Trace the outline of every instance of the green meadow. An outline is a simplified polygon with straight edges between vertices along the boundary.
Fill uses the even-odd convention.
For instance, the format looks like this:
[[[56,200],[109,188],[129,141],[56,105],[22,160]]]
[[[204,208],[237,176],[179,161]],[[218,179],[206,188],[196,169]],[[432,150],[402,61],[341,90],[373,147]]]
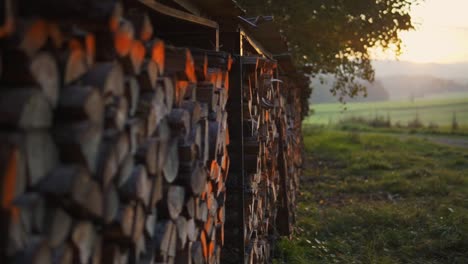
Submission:
[[[420,135],[406,136],[399,134],[389,134],[369,132],[344,131],[334,128],[305,128],[304,142],[306,150],[305,171],[301,179],[296,232],[292,239],[282,239],[277,247],[275,263],[304,264],[324,263],[415,264],[468,264],[468,149],[436,144]],[[438,109],[433,103],[427,106]]]
[[[340,123],[343,120],[355,118],[373,119],[377,117],[389,118],[392,124],[399,124],[404,126],[413,120],[417,118],[425,125],[434,124],[442,127],[451,125],[454,114],[458,123],[461,127],[468,127],[468,93],[460,93],[449,96],[436,98],[438,97],[420,99],[416,99],[413,103],[408,100],[404,101],[368,102],[356,103],[349,103],[345,105],[339,103],[323,104],[317,104],[311,105],[311,109],[315,112],[305,120],[305,124],[313,124],[324,125]]]

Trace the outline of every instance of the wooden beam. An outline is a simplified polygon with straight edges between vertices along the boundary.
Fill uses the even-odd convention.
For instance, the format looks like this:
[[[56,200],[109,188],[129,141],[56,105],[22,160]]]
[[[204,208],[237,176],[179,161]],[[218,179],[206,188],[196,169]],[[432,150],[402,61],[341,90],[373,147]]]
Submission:
[[[200,9],[193,4],[190,0],[172,0],[176,3],[188,11],[195,15],[200,16],[201,14],[201,13]]]
[[[214,21],[198,16],[179,10],[169,7],[153,0],[139,0],[139,2],[152,9],[159,13],[179,19],[193,23],[201,25],[215,29],[219,29],[218,23]]]
[[[273,54],[272,54],[266,50],[263,46],[254,39],[248,35],[248,33],[242,28],[240,28],[240,32],[241,36],[247,40],[247,41],[261,56],[266,57],[271,59],[273,58]],[[243,51],[241,51],[242,53],[240,54],[243,54]]]

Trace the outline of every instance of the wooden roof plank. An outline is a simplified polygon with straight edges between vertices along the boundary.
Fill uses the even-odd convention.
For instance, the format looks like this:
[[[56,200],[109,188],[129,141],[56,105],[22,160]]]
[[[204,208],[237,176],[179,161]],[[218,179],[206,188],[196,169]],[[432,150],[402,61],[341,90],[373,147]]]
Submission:
[[[201,25],[215,29],[219,29],[218,23],[214,21],[198,16],[167,6],[153,0],[139,0],[139,2],[148,7],[159,13],[179,19],[193,23]]]

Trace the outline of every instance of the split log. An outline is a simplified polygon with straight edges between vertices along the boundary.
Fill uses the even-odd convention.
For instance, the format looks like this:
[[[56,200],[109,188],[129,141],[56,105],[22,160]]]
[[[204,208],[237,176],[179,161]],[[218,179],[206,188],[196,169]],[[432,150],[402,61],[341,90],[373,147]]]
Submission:
[[[163,197],[163,177],[159,172],[156,176],[151,179],[151,185],[150,204],[148,212],[149,211],[155,211],[156,209],[157,204]]]
[[[191,127],[190,113],[187,110],[179,108],[173,108],[168,117],[168,122],[170,126],[172,134],[173,135],[178,137],[181,142],[185,142],[187,140]]]
[[[162,75],[167,75],[165,72],[165,61],[166,57],[165,50],[165,44],[162,40],[156,39],[149,43],[149,45],[151,52],[151,58],[157,65],[159,70],[159,74]]]
[[[186,172],[191,171],[193,167],[194,167],[198,157],[198,150],[196,145],[194,144],[186,143],[188,144],[179,145],[179,154],[180,172],[184,171]]]
[[[113,184],[111,184],[104,190],[103,195],[103,219],[105,224],[109,224],[110,223],[116,218],[119,211],[119,198],[118,193],[116,189]]]
[[[79,122],[81,123],[76,123],[58,126],[54,128],[54,138],[56,141],[60,151],[60,156],[62,160],[68,163],[77,163],[82,165],[89,169],[92,173],[96,173],[99,147],[101,143],[101,136],[102,132],[101,128],[92,124],[85,122]]]
[[[105,110],[105,129],[114,129],[118,131],[122,131],[124,127],[128,117],[128,103],[125,97],[114,97],[110,103],[106,105]]]
[[[0,126],[10,128],[33,129],[49,128],[52,123],[52,113],[51,108],[44,95],[36,89],[8,89],[0,92],[0,117]]]
[[[132,232],[132,236],[131,236],[133,244],[137,244],[140,240],[140,238],[142,238],[145,226],[145,213],[143,205],[139,203],[137,203],[135,207],[135,212],[133,221]]]
[[[95,35],[87,31],[81,30],[81,29],[77,27],[73,27],[70,32],[71,38],[70,43],[76,43],[73,45],[82,46],[85,52],[86,56],[86,63],[87,67],[91,67],[93,66],[95,62],[96,52],[96,39]],[[53,35],[51,32],[51,39]]]
[[[196,76],[198,81],[205,81],[206,79],[207,72],[208,66],[208,59],[207,54],[203,51],[197,52],[194,48],[190,50],[194,61],[195,71]]]
[[[176,248],[176,243],[175,245],[176,239],[172,240],[173,234],[177,233],[174,223],[171,221],[161,221],[157,223],[156,228],[155,236],[156,242],[156,247],[159,251],[163,261],[167,260],[167,259],[171,252],[174,252]]]
[[[207,67],[212,68],[217,68],[224,71],[230,71],[232,66],[233,60],[230,54],[225,52],[210,51],[201,49],[191,48],[191,52],[193,57],[195,61],[199,60],[201,63],[204,59],[205,55],[207,59]]]
[[[203,255],[203,259],[206,261],[204,262],[208,262],[208,243],[209,243],[207,239],[208,239],[206,234],[204,230],[202,230],[200,234],[200,239]]]
[[[201,118],[201,108],[200,103],[192,101],[184,101],[181,106],[184,109],[188,111],[190,115],[191,125],[190,127],[193,128],[197,125]]]
[[[215,94],[215,89],[212,83],[208,82],[199,82],[197,88],[197,100],[203,103],[206,103],[209,107],[209,109],[213,111],[216,108],[217,104],[217,97]]]
[[[208,210],[206,202],[202,201],[199,204],[199,205],[196,212],[196,217],[195,217],[198,221],[203,222],[203,223],[207,221],[208,217]]]
[[[153,138],[151,138],[147,140],[138,148],[135,158],[136,162],[140,164],[144,164],[148,173],[148,174],[153,175],[157,174],[160,169],[160,168],[157,167],[157,140]]]
[[[143,41],[149,41],[151,38],[153,34],[153,27],[149,16],[146,12],[142,13],[140,10],[135,8],[136,9],[130,9],[127,11],[127,15],[126,17],[131,21],[134,26],[135,30],[135,36],[139,39]]]
[[[209,140],[209,121],[205,119],[201,121],[200,120],[201,134],[200,156],[203,164],[207,164],[210,158],[210,152],[209,154],[210,149]]]
[[[94,245],[92,251],[92,253],[89,264],[98,264],[102,263],[101,261],[103,258],[102,251],[103,243],[102,238],[100,234],[97,234],[94,240]]]
[[[162,118],[166,115],[166,110],[162,102],[162,97],[161,90],[157,90],[153,92],[146,93],[140,94],[140,100],[137,111],[137,116],[141,116],[145,120],[146,124],[146,135],[153,135],[156,129],[158,124]]]
[[[195,218],[196,214],[196,210],[198,210],[198,201],[197,203],[198,198],[196,198],[193,196],[189,196],[187,201],[185,205],[185,210],[187,211],[183,214],[188,218]]]
[[[84,75],[89,69],[87,53],[86,54],[85,48],[79,41],[72,39],[69,43],[68,47],[59,55],[62,66],[62,72],[63,80],[62,80],[65,85],[68,85],[76,81]]]
[[[187,220],[186,227],[187,236],[188,240],[192,242],[196,241],[199,236],[199,231],[196,225],[195,220],[194,218],[191,218]]]
[[[181,94],[182,99],[186,101],[196,101],[197,95],[196,90],[197,92],[197,87],[196,83],[194,83],[186,82],[186,84],[185,93]]]
[[[62,203],[65,207],[69,207],[74,213],[85,217],[89,216],[93,218],[101,218],[103,213],[103,201],[101,192],[98,184],[92,180],[89,174],[82,168],[75,166],[63,166],[56,169],[38,184],[37,189],[40,192],[55,198],[58,202]]]
[[[178,251],[174,261],[177,264],[192,264],[192,242],[188,242],[186,247],[182,250]]]
[[[71,243],[67,241],[67,243],[61,245],[56,249],[54,250],[53,255],[53,263],[64,264],[73,264],[73,248]]]
[[[164,102],[169,113],[172,111],[175,99],[175,89],[173,81],[169,78],[167,77],[163,77],[158,79],[157,80],[157,85],[159,85],[163,88],[164,94]]]
[[[40,52],[30,58],[25,54],[20,51],[14,50],[7,50],[3,55],[3,64],[8,66],[3,69],[1,81],[5,86],[24,87],[29,87],[41,90],[49,103],[54,107],[57,103],[59,92],[59,72],[57,64],[53,57],[48,52]]]
[[[107,188],[116,175],[118,170],[118,158],[116,148],[114,141],[104,140],[99,148],[98,158],[97,163],[97,169],[96,173],[94,177],[101,185],[104,189]]]
[[[2,224],[1,228],[2,228],[3,239],[1,244],[2,248],[2,258],[13,256],[19,252],[24,251],[27,245],[27,241],[31,239],[26,229],[24,228],[17,209],[12,210],[1,210]]]
[[[143,62],[144,64],[144,60],[146,52],[146,51],[145,47],[141,41],[137,40],[133,40],[130,45],[130,50],[129,50],[127,55],[126,55],[120,59],[122,65],[125,73],[131,75],[137,75],[141,73]]]
[[[117,56],[122,57],[128,56],[132,48],[132,45],[134,41],[134,36],[135,34],[133,24],[129,21],[124,19],[120,19],[119,24],[116,31],[114,33],[114,45],[113,47]],[[142,57],[143,58],[144,56],[144,52]],[[104,42],[101,43],[104,44]]]
[[[137,79],[139,83],[142,92],[143,91],[152,91],[155,89],[156,85],[156,81],[159,75],[159,70],[158,65],[155,61],[148,59],[147,59],[143,62],[141,72],[138,74]]]
[[[8,137],[4,138],[3,135],[0,140],[0,191],[1,207],[6,210],[13,209],[12,204],[15,199],[24,192],[27,184],[26,165],[26,156],[24,152],[18,144],[14,144]]]
[[[187,221],[184,216],[179,216],[175,221],[177,232],[177,249],[180,251],[184,250],[185,247],[187,242]]]
[[[176,182],[184,186],[187,186],[192,194],[196,195],[200,195],[203,191],[205,188],[207,180],[207,175],[206,171],[203,166],[203,165],[198,162],[196,162],[195,166],[190,170],[186,171],[182,171],[180,172],[178,178],[177,176]]]
[[[109,104],[113,102],[113,96],[117,96],[119,97],[124,95],[124,76],[122,68],[118,63],[108,62],[104,62],[100,63],[96,63],[88,72],[83,78],[83,84],[99,88],[104,99],[104,103],[105,105]]]
[[[199,241],[197,241],[192,243],[191,252],[193,264],[201,264],[205,263],[203,247],[202,249],[202,243]]]
[[[112,137],[112,140],[114,141],[116,152],[117,158],[117,162],[120,166],[126,158],[130,153],[130,143],[128,135],[126,131],[123,131],[119,133]]]
[[[219,122],[211,121],[209,123],[209,159],[216,160],[218,152],[221,142],[220,130],[220,126],[221,124]]]
[[[121,205],[116,216],[112,221],[110,225],[105,225],[104,236],[107,241],[114,241],[126,243],[130,243],[132,236],[133,226],[135,215],[135,207],[131,205],[127,204],[128,205]]]
[[[166,161],[162,169],[164,177],[168,183],[169,183],[173,182],[176,178],[178,174],[179,167],[178,146],[177,140],[172,140],[169,144],[168,149]]]
[[[88,121],[94,124],[98,125],[103,123],[104,109],[104,103],[98,90],[89,86],[71,86],[62,90],[56,111],[54,113],[54,119],[58,122],[63,123],[73,121]]]
[[[130,176],[127,180],[123,185],[119,187],[119,192],[122,198],[128,201],[133,200],[137,200],[143,203],[147,209],[149,207],[151,190],[150,182],[147,176],[145,167],[138,165],[133,170]]]
[[[8,213],[5,219],[7,223],[5,227],[7,228],[5,239],[6,239],[6,253],[10,256],[22,250],[24,250],[28,242],[31,238],[31,234],[36,233],[36,234],[44,232],[44,228],[45,202],[42,196],[36,193],[27,193],[29,194],[24,194],[17,198],[9,208],[6,208]]]
[[[41,264],[52,263],[52,253],[47,241],[42,238],[38,237],[33,237],[28,240],[28,244],[26,248],[19,254],[14,258],[14,263],[30,263]]]
[[[149,214],[146,216],[145,225],[145,234],[146,236],[151,238],[154,237],[156,225],[157,220],[157,216],[154,212],[154,214]]]
[[[59,208],[48,209],[48,211],[46,214],[45,221],[46,225],[45,226],[45,232],[47,235],[47,239],[49,244],[52,248],[56,248],[63,244],[68,237],[71,229],[72,222],[72,218],[63,210]]]
[[[176,76],[178,80],[182,80],[191,82],[195,82],[197,81],[195,73],[195,68],[193,58],[189,50],[185,48],[178,48],[166,46],[164,51],[165,53],[164,66],[162,71],[165,75],[170,76]]]
[[[171,142],[170,137],[171,139],[171,133],[169,125],[167,121],[167,118],[163,118],[160,122],[155,132],[154,136],[157,137],[159,143],[158,150],[158,167],[162,168],[166,163],[166,161],[168,158],[169,147]]]
[[[121,163],[119,167],[117,175],[115,181],[114,181],[117,187],[121,187],[122,186],[127,182],[131,175],[135,167],[133,155],[130,154],[129,153]]]
[[[129,138],[130,142],[129,141],[130,147],[130,152],[131,154],[135,154],[139,146],[143,143],[147,136],[147,131],[145,127],[145,124],[141,119],[137,118],[133,118],[128,120],[126,125]]]
[[[29,185],[34,186],[57,166],[58,162],[58,153],[55,145],[52,139],[48,133],[36,132],[25,133],[25,137],[26,159],[27,161]]]
[[[185,199],[185,192],[184,188],[180,186],[173,185],[171,186],[170,186],[167,192],[167,196],[166,199],[165,197],[168,214],[171,219],[176,220],[182,211],[184,205]]]
[[[125,80],[125,93],[126,99],[128,103],[129,109],[129,116],[134,116],[136,113],[138,106],[139,100],[140,86],[138,82],[135,78],[131,77],[130,77]]]
[[[92,254],[95,241],[96,237],[96,232],[91,222],[78,222],[74,227],[71,237],[71,241],[72,241],[76,251],[79,258],[78,262],[82,264],[88,263]]]
[[[14,31],[8,33],[12,34],[9,39],[8,46],[18,48],[23,52],[29,57],[33,57],[39,50],[45,46],[48,38],[48,24],[45,20],[40,18],[34,19],[23,19],[21,20],[9,21],[14,23],[13,25],[9,25],[9,27],[14,26]],[[9,7],[17,7],[16,5]],[[12,5],[13,3],[9,4]]]

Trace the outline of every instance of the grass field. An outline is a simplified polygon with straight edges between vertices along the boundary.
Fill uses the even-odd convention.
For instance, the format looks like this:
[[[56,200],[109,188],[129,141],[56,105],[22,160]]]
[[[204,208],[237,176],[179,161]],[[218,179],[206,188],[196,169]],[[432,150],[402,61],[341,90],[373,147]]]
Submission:
[[[351,132],[315,128],[305,134],[306,156],[305,172],[301,180],[301,194],[299,198],[297,232],[292,240],[280,240],[275,263],[374,263],[378,264],[417,263],[423,264],[468,263],[468,149],[436,145],[422,139],[395,135]]]
[[[371,119],[377,116],[385,117],[389,116],[392,123],[398,122],[403,125],[416,118],[416,116],[426,125],[433,122],[439,126],[449,126],[452,121],[453,114],[456,113],[457,120],[460,126],[464,127],[468,127],[468,93],[461,93],[456,96],[452,96],[444,98],[432,98],[415,100],[413,103],[409,101],[396,101],[376,102],[354,103],[347,103],[345,112],[342,105],[338,103],[328,104],[317,104],[310,106],[314,110],[314,114],[308,117],[305,121],[306,124],[319,124],[323,125],[330,124],[335,124],[341,120],[353,117],[359,117]]]

